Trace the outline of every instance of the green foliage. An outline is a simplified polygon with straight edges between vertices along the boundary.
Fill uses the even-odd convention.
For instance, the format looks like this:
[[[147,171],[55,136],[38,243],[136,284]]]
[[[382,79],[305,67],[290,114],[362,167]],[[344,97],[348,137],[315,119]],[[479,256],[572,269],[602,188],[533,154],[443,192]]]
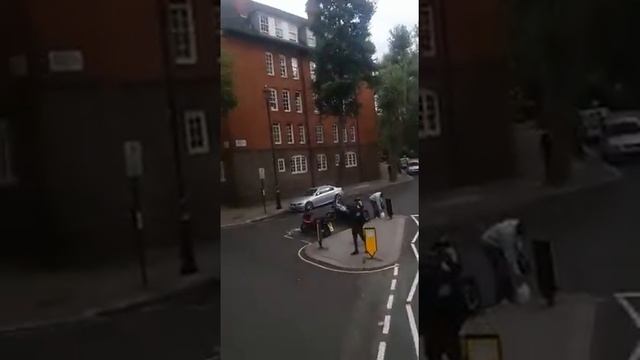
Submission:
[[[233,77],[232,70],[233,64],[232,60],[228,54],[222,52],[220,59],[221,81],[221,112],[223,117],[226,117],[231,110],[237,106],[238,102],[236,97],[233,91]]]

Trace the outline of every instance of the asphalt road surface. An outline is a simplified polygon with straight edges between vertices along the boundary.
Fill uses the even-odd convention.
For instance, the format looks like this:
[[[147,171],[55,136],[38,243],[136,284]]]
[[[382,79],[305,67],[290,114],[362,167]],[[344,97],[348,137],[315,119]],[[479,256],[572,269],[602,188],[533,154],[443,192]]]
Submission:
[[[369,274],[355,274],[335,272],[316,267],[300,260],[297,253],[305,243],[301,236],[284,236],[291,230],[299,227],[302,214],[287,214],[268,221],[222,230],[222,358],[226,360],[265,359],[351,360],[390,359],[416,359],[413,339],[405,304],[418,265],[410,245],[418,226],[412,223],[405,235],[405,245],[396,276],[393,269]],[[385,196],[392,199],[395,214],[414,215],[418,210],[418,179],[411,182],[397,185],[384,190]],[[382,341],[384,345],[384,357],[378,357]],[[390,316],[388,322],[385,327],[385,316]],[[396,279],[394,291],[391,284]],[[329,209],[317,209],[321,213]],[[394,300],[388,300],[393,293]]]

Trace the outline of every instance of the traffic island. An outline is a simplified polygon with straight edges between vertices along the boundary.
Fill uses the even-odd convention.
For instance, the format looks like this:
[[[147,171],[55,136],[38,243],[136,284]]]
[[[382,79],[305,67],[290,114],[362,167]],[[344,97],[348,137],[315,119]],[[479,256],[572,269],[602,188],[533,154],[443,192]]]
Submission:
[[[366,253],[364,244],[358,237],[358,245],[359,255],[350,255],[354,251],[352,234],[350,229],[337,232],[322,240],[323,248],[320,248],[318,243],[314,242],[304,246],[299,252],[300,257],[306,262],[329,270],[361,272],[368,272],[393,267],[401,255],[407,221],[408,217],[401,215],[396,215],[391,219],[374,219],[365,224],[365,228],[374,228],[377,241],[377,250],[373,257]]]

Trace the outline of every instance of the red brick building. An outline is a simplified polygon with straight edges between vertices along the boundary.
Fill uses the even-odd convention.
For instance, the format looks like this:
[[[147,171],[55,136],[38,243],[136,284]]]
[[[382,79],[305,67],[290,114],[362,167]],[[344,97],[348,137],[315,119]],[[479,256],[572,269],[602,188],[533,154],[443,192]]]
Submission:
[[[5,66],[0,67],[0,118],[3,124],[0,137],[3,157],[0,168],[11,165],[11,175],[0,171],[0,202],[2,239],[13,234],[12,244],[28,244],[25,250],[59,248],[66,243],[104,255],[111,250],[130,249],[132,245],[130,184],[125,175],[123,143],[130,140],[139,141],[143,147],[144,174],[140,180],[146,239],[151,245],[178,242],[179,179],[183,181],[192,218],[193,234],[198,239],[218,238],[217,184],[219,168],[215,143],[219,114],[217,102],[219,39],[215,30],[219,13],[210,0],[99,0],[95,1],[63,0],[53,2],[29,0],[9,0],[0,5],[1,42],[0,60]],[[171,122],[170,104],[174,104],[177,122]],[[163,44],[168,44],[168,56],[163,56]],[[166,26],[161,26],[163,18],[169,20]],[[37,236],[36,241],[28,240],[29,235]],[[10,142],[10,153],[3,145]]]
[[[507,4],[500,0],[471,1],[420,0],[420,38],[421,54],[420,61],[422,122],[424,126],[421,137],[422,182],[430,189],[476,184],[514,175],[514,157],[512,139],[512,111],[509,98],[510,80],[507,49]]]
[[[346,133],[338,134],[336,118],[322,117],[315,111],[312,87],[314,65],[310,58],[310,52],[315,44],[315,39],[307,27],[307,20],[271,7],[247,0],[222,0],[222,36],[221,49],[232,59],[234,90],[239,104],[223,122],[221,138],[222,147],[221,182],[229,203],[248,203],[261,201],[260,167],[265,169],[266,191],[269,198],[274,196],[274,169],[277,174],[282,198],[301,194],[301,190],[311,186],[336,183],[338,166],[343,166],[345,184],[379,178],[376,117],[372,90],[363,85],[359,93],[360,111],[357,119],[347,119]],[[267,115],[267,106],[263,94],[265,87],[272,92],[270,103],[270,120]],[[346,143],[346,159],[340,159],[341,142]],[[275,170],[272,162],[271,141],[272,134],[276,161]]]

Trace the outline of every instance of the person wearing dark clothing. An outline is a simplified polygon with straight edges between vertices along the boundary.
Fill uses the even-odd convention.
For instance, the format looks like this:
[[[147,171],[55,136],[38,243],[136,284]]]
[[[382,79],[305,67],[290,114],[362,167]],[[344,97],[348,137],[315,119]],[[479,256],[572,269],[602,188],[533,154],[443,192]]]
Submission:
[[[366,222],[366,219],[364,215],[364,207],[360,199],[356,199],[355,204],[351,209],[351,229],[353,238],[354,250],[350,255],[355,255],[359,253],[358,248],[357,238],[359,236],[363,243],[365,242],[364,231],[363,227]]]
[[[459,337],[459,333],[468,315],[466,303],[459,284],[461,273],[461,268],[456,251],[448,241],[440,241],[431,248],[425,259],[420,261],[420,269],[421,283],[419,289],[420,308],[419,317],[419,334],[423,341],[425,352],[429,360],[441,360],[445,354],[449,360],[462,360],[462,352]]]

